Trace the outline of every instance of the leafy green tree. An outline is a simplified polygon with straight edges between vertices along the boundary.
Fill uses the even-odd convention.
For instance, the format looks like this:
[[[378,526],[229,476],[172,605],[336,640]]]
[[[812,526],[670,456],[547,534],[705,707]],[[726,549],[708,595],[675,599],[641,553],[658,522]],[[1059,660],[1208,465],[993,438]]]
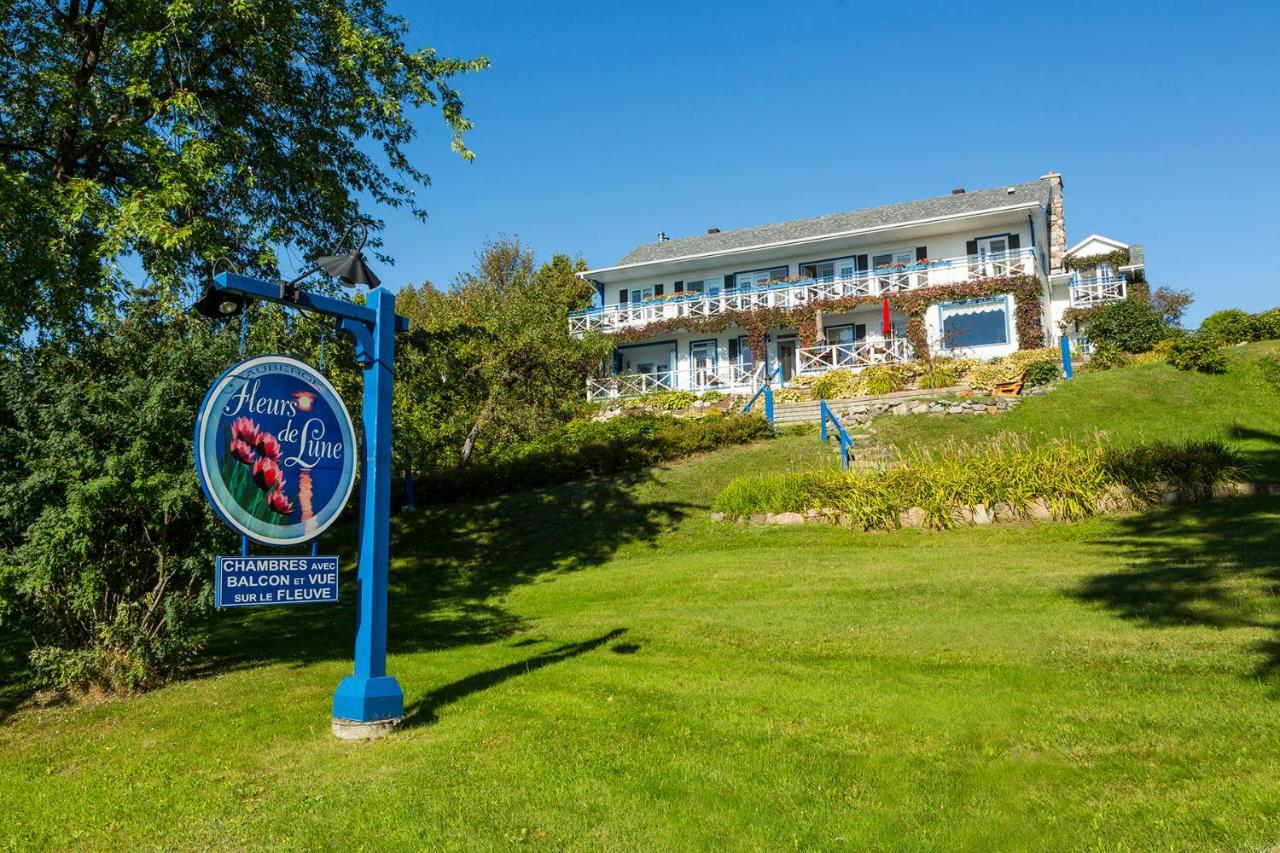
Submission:
[[[419,445],[414,457],[442,463],[441,448],[450,448],[457,468],[466,468],[478,447],[525,439],[539,431],[567,421],[582,409],[585,376],[607,356],[611,345],[597,333],[578,339],[569,334],[566,313],[590,305],[593,288],[577,275],[587,264],[560,254],[538,266],[533,251],[515,238],[501,237],[486,244],[478,254],[475,269],[459,275],[448,293],[442,294],[427,286],[402,290],[396,304],[424,333],[401,348],[413,378],[397,375],[405,397],[417,399],[419,412],[436,412],[432,425],[410,425],[401,435]],[[443,348],[428,355],[424,348]]]
[[[192,417],[213,379],[238,356],[238,331],[169,311],[165,299],[153,293],[128,300],[122,312],[106,312],[71,346],[59,339],[11,350],[0,358],[0,542],[0,622],[32,639],[31,668],[37,682],[64,688],[95,684],[108,689],[146,687],[178,669],[202,644],[201,624],[210,611],[213,557],[235,547],[235,536],[217,519],[201,495],[192,464]],[[254,352],[285,352],[316,362],[326,326],[318,319],[286,315],[279,307],[255,305],[247,348]],[[359,388],[350,345],[327,340],[328,373],[340,388]]]
[[[441,58],[432,49],[409,50],[405,20],[387,13],[381,0],[211,0],[199,3],[142,0],[0,0],[0,343],[16,341],[24,331],[75,327],[112,302],[125,285],[125,265],[136,266],[171,299],[180,297],[183,283],[206,276],[214,259],[225,256],[246,271],[268,277],[277,274],[277,250],[284,246],[305,256],[331,252],[347,226],[362,220],[376,231],[381,224],[360,210],[360,198],[425,215],[414,194],[429,178],[407,155],[416,108],[437,108],[453,133],[452,149],[470,160],[462,135],[470,127],[451,82],[457,75],[485,67],[488,61]]]
[[[1105,304],[1088,320],[1088,335],[1091,342],[1129,353],[1141,353],[1149,351],[1160,341],[1170,336],[1171,328],[1147,299],[1131,298]]]

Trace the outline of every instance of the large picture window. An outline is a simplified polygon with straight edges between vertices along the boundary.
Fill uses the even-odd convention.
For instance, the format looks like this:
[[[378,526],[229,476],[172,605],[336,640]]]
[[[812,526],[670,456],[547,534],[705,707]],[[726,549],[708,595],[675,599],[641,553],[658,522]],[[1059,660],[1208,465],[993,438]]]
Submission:
[[[945,304],[940,307],[943,348],[950,349],[1008,344],[1010,340],[1009,325],[1009,300],[1007,296],[995,298]]]

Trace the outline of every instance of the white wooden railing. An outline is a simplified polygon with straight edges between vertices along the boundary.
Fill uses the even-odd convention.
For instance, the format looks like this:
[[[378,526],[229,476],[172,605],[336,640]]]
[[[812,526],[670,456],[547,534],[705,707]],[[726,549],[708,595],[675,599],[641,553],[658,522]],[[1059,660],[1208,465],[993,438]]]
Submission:
[[[1082,279],[1070,286],[1071,304],[1076,307],[1088,307],[1126,298],[1127,281],[1122,277],[1109,277],[1092,280]]]
[[[731,311],[796,307],[813,302],[857,296],[875,296],[927,287],[961,283],[978,278],[1038,273],[1036,250],[1028,248],[1000,254],[967,256],[885,267],[840,278],[829,277],[780,282],[758,287],[715,290],[708,293],[688,293],[631,304],[607,306],[571,314],[568,319],[571,333],[578,335],[594,330],[607,333],[646,325],[655,321],[688,317],[709,317]]]
[[[763,365],[755,366],[736,364],[694,367],[686,370],[639,374],[625,373],[607,377],[589,378],[586,383],[588,400],[640,397],[657,391],[672,390],[685,390],[699,392],[718,390],[726,392],[745,393],[753,391],[763,383]]]
[[[912,350],[907,340],[902,338],[862,341],[845,344],[830,344],[798,349],[800,373],[818,373],[836,369],[850,369],[855,370],[874,364],[889,364],[906,362],[912,360]]]

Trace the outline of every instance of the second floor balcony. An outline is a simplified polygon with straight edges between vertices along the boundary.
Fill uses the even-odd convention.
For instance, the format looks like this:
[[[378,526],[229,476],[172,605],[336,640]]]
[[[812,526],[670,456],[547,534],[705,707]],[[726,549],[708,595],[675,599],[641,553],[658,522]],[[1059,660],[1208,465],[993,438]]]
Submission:
[[[1087,277],[1079,276],[1073,277],[1070,287],[1070,298],[1072,307],[1091,307],[1127,298],[1127,280],[1122,276],[1108,275],[1106,276]]]
[[[709,317],[733,311],[747,311],[765,308],[795,308],[814,302],[861,296],[875,297],[928,287],[959,284],[982,278],[1039,274],[1036,249],[1030,248],[1001,253],[925,260],[907,264],[894,264],[841,277],[794,278],[751,287],[713,289],[708,292],[685,293],[570,313],[568,320],[572,334],[580,335],[592,330],[609,333],[671,319]]]

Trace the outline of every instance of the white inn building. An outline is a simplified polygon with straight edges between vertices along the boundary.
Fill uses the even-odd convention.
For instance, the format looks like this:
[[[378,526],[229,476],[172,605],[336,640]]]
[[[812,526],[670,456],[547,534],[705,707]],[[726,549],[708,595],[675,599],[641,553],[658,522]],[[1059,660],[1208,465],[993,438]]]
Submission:
[[[638,246],[615,265],[581,273],[597,287],[597,305],[568,317],[572,333],[601,332],[619,337],[610,374],[588,380],[588,399],[637,396],[661,389],[750,393],[766,381],[784,384],[797,376],[915,359],[912,345],[926,343],[934,352],[988,359],[1024,348],[1055,345],[1061,333],[1078,349],[1088,349],[1073,308],[1086,308],[1126,297],[1131,282],[1144,280],[1142,248],[1095,234],[1067,248],[1061,175],[1051,173],[1036,181],[970,192],[960,189],[939,197],[788,222],[675,239],[665,238]]]

